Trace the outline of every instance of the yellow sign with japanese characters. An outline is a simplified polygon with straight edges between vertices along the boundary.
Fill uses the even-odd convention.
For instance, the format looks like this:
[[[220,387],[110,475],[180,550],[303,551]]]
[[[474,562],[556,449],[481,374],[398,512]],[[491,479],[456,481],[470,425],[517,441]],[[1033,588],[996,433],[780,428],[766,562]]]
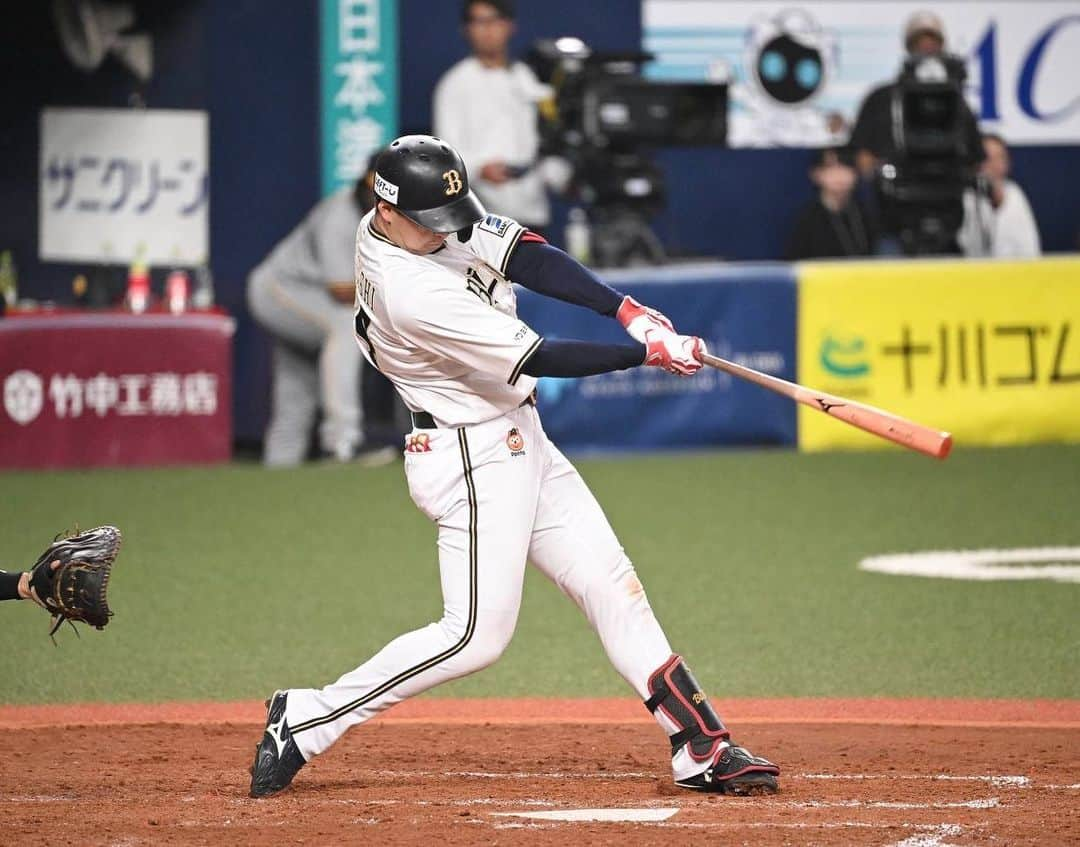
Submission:
[[[798,382],[811,387],[879,407],[924,424],[952,432],[958,446],[1015,444],[1048,441],[1080,441],[1080,257],[1019,261],[978,261],[942,260],[806,263],[798,267]],[[801,450],[884,446],[888,443],[800,405],[798,426]]]

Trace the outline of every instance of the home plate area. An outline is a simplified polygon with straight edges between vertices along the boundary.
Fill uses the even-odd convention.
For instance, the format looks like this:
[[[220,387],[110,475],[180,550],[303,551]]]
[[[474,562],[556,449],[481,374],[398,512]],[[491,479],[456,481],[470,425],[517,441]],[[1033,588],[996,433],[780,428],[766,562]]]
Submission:
[[[780,795],[739,798],[685,792],[672,784],[662,738],[649,724],[501,724],[455,725],[380,721],[352,732],[328,754],[306,765],[286,792],[265,800],[248,799],[248,767],[261,727],[246,723],[209,725],[158,724],[0,728],[0,798],[6,844],[315,844],[377,842],[399,844],[671,844],[673,838],[704,843],[772,845],[893,845],[911,847],[982,844],[1080,844],[1080,786],[1077,769],[1080,729],[1074,723],[1043,726],[918,726],[863,724],[746,723],[736,737],[752,749],[775,759],[782,768]]]

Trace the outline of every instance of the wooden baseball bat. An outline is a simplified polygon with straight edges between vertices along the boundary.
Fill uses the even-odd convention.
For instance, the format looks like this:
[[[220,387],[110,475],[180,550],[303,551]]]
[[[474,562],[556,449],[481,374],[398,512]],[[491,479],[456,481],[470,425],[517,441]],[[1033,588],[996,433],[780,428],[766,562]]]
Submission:
[[[805,387],[752,369],[709,354],[703,354],[702,359],[705,364],[737,377],[744,379],[841,420],[867,432],[938,459],[946,459],[952,447],[952,436],[948,433],[930,428],[874,407]]]

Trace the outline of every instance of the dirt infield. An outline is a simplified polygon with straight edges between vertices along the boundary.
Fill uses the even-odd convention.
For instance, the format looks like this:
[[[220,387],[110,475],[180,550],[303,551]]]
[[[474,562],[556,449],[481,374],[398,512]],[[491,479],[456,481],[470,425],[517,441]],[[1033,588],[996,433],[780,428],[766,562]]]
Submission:
[[[247,799],[247,771],[263,720],[258,704],[203,704],[138,707],[0,707],[0,843],[9,844],[139,845],[144,844],[333,844],[375,841],[382,844],[665,844],[677,842],[772,845],[900,845],[906,847],[982,844],[1080,844],[1080,702],[958,701],[727,701],[722,706],[737,739],[782,765],[782,793],[775,797],[738,799],[689,794],[671,786],[664,739],[633,701],[445,701],[425,699],[411,702],[351,735],[300,772],[292,789],[268,801]],[[635,819],[631,822],[587,820],[604,816]]]

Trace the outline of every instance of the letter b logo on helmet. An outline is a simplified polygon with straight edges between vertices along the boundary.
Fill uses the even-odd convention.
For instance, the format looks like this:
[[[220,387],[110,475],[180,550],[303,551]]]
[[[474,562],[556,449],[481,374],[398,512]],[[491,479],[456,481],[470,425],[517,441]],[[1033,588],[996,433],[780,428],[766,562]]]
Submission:
[[[433,136],[411,135],[395,139],[379,156],[376,162],[373,190],[377,197],[394,206],[413,222],[436,232],[456,232],[467,229],[484,218],[486,213],[481,203],[470,188],[465,164],[455,149],[444,141]]]
[[[463,187],[463,183],[457,170],[452,169],[443,174],[443,178],[448,183],[445,192],[446,195],[454,195],[460,193]]]

